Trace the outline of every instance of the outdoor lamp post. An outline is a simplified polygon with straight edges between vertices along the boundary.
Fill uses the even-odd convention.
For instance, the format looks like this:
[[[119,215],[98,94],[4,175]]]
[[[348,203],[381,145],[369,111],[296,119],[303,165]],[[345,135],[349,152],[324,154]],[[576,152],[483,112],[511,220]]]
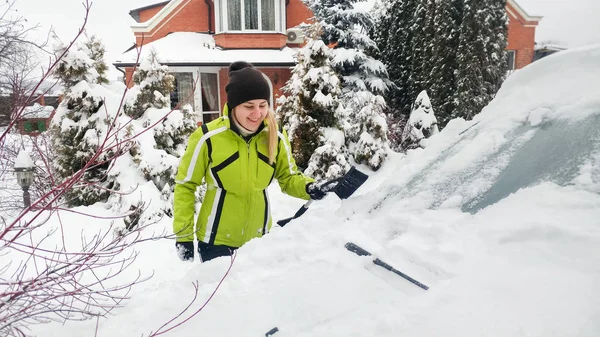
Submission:
[[[24,205],[27,209],[31,204],[31,200],[29,192],[29,189],[33,182],[34,172],[35,167],[33,162],[29,154],[25,151],[21,150],[19,153],[15,162],[14,168],[19,186],[21,186],[23,190],[23,195]]]

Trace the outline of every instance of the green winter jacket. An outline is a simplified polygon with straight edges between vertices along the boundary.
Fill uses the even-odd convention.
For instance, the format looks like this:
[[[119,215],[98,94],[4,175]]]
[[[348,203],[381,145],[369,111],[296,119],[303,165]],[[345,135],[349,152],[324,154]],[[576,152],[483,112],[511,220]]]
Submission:
[[[223,117],[207,123],[193,133],[189,139],[185,153],[181,160],[178,170],[174,195],[174,215],[173,230],[179,242],[194,241],[194,227],[195,191],[204,178],[208,187],[196,223],[196,238],[209,244],[239,247],[253,238],[260,237],[268,232],[271,226],[270,206],[267,188],[273,179],[277,179],[283,193],[306,200],[310,198],[305,189],[305,184],[314,181],[299,172],[292,156],[290,142],[284,130],[280,128],[276,161],[274,165],[268,164],[268,135],[266,126],[246,142],[240,135],[231,129],[227,105],[225,105]]]

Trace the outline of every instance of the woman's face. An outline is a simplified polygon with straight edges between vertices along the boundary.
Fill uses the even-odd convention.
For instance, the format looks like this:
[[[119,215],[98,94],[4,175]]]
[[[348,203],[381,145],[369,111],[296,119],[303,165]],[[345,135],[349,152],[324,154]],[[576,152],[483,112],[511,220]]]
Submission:
[[[234,114],[236,119],[241,126],[248,130],[253,132],[257,130],[267,115],[269,107],[267,100],[261,99],[257,99],[253,100],[247,101],[239,105],[234,108]]]

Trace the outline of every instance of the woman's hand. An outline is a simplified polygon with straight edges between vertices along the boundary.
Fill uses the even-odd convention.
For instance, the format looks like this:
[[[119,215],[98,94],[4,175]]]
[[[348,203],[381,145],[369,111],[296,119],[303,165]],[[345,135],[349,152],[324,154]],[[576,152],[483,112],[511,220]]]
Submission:
[[[322,189],[320,185],[311,182],[306,185],[306,191],[309,195],[312,200],[320,200],[324,198],[326,196],[327,192]]]

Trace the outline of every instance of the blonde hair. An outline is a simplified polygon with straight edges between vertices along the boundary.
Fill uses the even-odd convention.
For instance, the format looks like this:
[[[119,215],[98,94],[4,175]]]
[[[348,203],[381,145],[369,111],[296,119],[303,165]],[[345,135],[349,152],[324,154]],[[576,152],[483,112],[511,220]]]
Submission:
[[[274,164],[276,159],[276,152],[278,144],[278,127],[275,115],[272,109],[268,108],[265,118],[267,126],[268,140],[268,154],[269,164]],[[235,107],[231,111],[231,115],[237,125],[240,125],[235,114]]]
[[[278,127],[275,115],[272,109],[269,109],[265,118],[267,120],[268,134],[268,146],[269,164],[275,164],[276,151],[278,143]]]

